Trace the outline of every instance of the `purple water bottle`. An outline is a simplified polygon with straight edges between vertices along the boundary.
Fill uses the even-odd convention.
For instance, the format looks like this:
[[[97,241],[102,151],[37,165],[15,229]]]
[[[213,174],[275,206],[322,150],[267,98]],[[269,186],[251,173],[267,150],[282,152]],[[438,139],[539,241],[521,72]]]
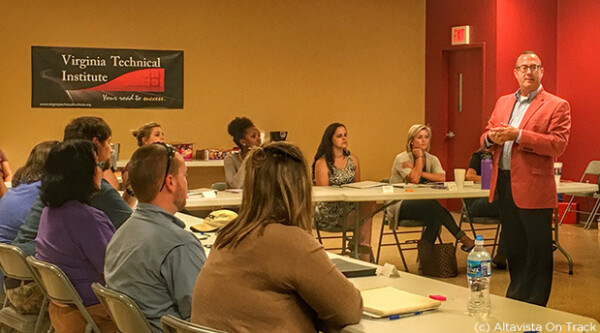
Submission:
[[[490,189],[491,176],[492,170],[492,160],[489,158],[485,158],[481,160],[481,188],[484,189]]]

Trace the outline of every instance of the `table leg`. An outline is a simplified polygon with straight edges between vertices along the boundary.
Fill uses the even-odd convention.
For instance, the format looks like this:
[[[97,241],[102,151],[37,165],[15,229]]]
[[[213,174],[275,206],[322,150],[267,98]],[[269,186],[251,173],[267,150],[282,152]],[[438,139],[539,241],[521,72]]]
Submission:
[[[359,253],[360,235],[361,218],[360,215],[360,202],[356,202],[355,215],[355,220],[354,241],[354,258],[359,259]]]
[[[561,245],[559,241],[559,230],[558,213],[558,209],[556,206],[553,219],[554,221],[554,238],[553,242],[557,249],[567,258],[568,262],[569,271],[569,275],[573,275],[573,262],[572,258],[568,253]]]

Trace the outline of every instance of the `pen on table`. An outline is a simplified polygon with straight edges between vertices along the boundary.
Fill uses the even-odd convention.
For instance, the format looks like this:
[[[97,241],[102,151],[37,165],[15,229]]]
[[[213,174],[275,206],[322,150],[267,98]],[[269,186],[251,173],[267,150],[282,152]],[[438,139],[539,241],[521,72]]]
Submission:
[[[406,317],[414,316],[419,315],[423,312],[417,311],[417,312],[411,313],[400,314],[392,315],[389,316],[389,320],[394,320]]]

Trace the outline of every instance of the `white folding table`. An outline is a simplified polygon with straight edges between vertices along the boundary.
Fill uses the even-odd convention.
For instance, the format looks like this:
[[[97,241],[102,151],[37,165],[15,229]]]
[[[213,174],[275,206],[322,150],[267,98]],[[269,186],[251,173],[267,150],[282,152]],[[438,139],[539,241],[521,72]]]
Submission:
[[[470,186],[464,186],[461,190],[438,189],[427,187],[394,188],[393,192],[386,193],[379,187],[364,189],[358,189],[345,187],[313,186],[313,202],[328,202],[337,201],[356,202],[383,201],[388,205],[399,200],[449,199],[456,199],[489,197],[489,190],[483,190],[478,183]],[[243,194],[221,191],[213,198],[206,198],[199,196],[191,196],[187,201],[186,208],[190,210],[229,206],[240,206]],[[557,193],[568,193],[573,194],[594,193],[598,191],[598,185],[594,184],[564,181],[557,186]],[[557,224],[555,222],[554,235],[554,241],[557,248],[567,258],[569,266],[569,274],[573,275],[573,262],[571,257],[561,245],[559,241]],[[362,222],[381,211],[385,205],[367,216],[360,216],[356,214],[355,234],[359,236],[358,229]],[[354,245],[358,247],[358,240]],[[359,253],[356,248],[354,253]]]
[[[374,319],[366,316],[357,324],[344,327],[340,333],[357,333],[372,332],[376,333],[399,332],[422,332],[426,333],[451,332],[473,332],[477,333],[498,332],[518,332],[540,330],[540,332],[595,332],[600,331],[599,322],[594,319],[506,298],[501,296],[490,295],[492,308],[490,316],[484,320],[479,318],[471,317],[466,314],[466,308],[470,289],[441,281],[401,271],[398,277],[374,276],[349,279],[359,289],[365,289],[386,286],[392,286],[399,289],[427,297],[431,295],[441,295],[447,298],[437,310],[425,312],[419,315],[404,317],[393,321],[388,318]],[[201,222],[202,219],[177,212],[176,216],[185,221],[187,231],[191,225]],[[198,237],[203,237],[202,244],[206,247],[205,252],[208,257],[210,248],[215,239],[215,233],[207,233]],[[374,267],[381,266],[334,254],[328,252],[329,258],[336,258]],[[339,332],[327,328],[328,333]]]
[[[404,317],[393,321],[388,318],[374,319],[364,316],[359,324],[345,327],[341,332],[345,333],[368,332],[385,333],[390,332],[420,332],[424,333],[455,332],[465,333],[470,332],[476,333],[499,332],[519,332],[539,330],[541,332],[599,332],[600,328],[598,321],[594,319],[531,304],[491,294],[491,315],[485,320],[467,315],[466,310],[469,292],[467,288],[401,271],[398,278],[379,276],[353,278],[349,280],[359,289],[364,289],[385,286],[392,286],[402,290],[428,297],[430,295],[442,295],[447,298],[437,310],[425,312],[419,315]],[[330,258],[334,257],[356,262],[361,264],[372,265],[346,257],[330,254]],[[492,275],[491,283],[495,283]]]

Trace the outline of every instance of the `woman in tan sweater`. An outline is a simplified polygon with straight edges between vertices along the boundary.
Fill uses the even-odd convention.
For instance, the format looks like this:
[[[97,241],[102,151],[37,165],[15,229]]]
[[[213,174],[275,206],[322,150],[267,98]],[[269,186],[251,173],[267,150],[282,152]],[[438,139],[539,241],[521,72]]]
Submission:
[[[336,327],[357,323],[362,315],[362,300],[359,292],[333,265],[322,246],[314,238],[311,232],[313,215],[311,179],[305,158],[296,146],[285,142],[276,142],[252,150],[247,158],[243,197],[239,217],[222,229],[217,238],[210,255],[198,276],[193,293],[191,322],[231,332],[317,332],[317,325],[324,324]]]

